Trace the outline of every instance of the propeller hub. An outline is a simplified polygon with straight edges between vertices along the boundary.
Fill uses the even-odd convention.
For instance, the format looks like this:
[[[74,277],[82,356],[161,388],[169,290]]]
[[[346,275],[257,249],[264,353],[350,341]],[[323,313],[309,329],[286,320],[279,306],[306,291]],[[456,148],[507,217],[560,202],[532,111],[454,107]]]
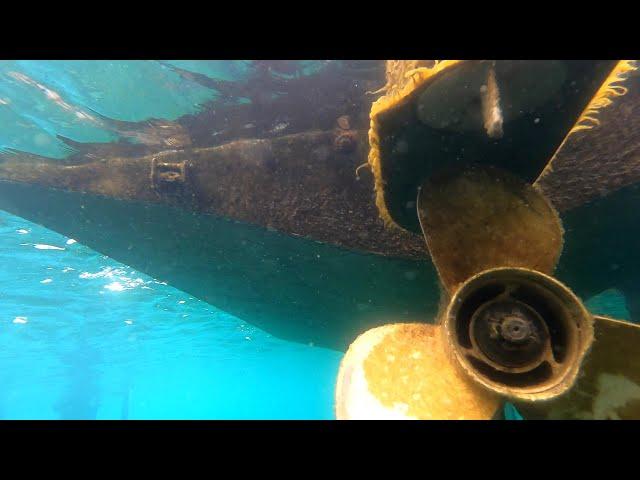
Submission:
[[[531,269],[502,267],[483,271],[471,277],[458,288],[451,299],[444,317],[443,329],[458,363],[472,379],[497,393],[519,400],[540,400],[554,398],[567,391],[574,382],[582,360],[593,339],[592,317],[571,290],[552,277]]]
[[[479,349],[495,367],[502,369],[518,368],[525,366],[536,366],[541,362],[548,337],[548,333],[543,320],[534,309],[521,302],[510,300],[498,300],[487,303],[479,308],[472,317],[470,328],[473,342],[477,344]]]
[[[533,327],[532,323],[529,319],[516,316],[506,316],[502,321],[500,325],[500,334],[503,339],[512,344],[520,344],[525,343],[528,339],[533,339],[536,343],[540,343],[537,338],[533,335],[535,331]]]

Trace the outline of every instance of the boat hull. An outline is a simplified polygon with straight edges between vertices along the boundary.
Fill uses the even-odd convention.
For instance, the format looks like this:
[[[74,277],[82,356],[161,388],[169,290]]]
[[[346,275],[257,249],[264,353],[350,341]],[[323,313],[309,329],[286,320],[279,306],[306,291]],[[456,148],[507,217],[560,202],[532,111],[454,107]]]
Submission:
[[[247,223],[191,212],[178,207],[63,190],[23,183],[0,181],[0,208],[73,238],[85,245],[201,299],[283,339],[340,350],[344,350],[359,333],[369,328],[392,321],[431,321],[436,315],[439,298],[436,273],[429,262],[362,253],[303,238],[297,238]]]

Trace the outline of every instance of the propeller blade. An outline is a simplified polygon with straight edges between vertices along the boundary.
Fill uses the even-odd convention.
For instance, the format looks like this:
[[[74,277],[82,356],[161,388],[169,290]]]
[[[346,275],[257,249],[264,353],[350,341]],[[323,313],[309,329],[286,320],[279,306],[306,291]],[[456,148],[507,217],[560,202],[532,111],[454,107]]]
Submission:
[[[336,419],[486,419],[491,419],[502,404],[500,396],[470,381],[454,362],[445,347],[445,340],[440,325],[417,324],[390,324],[372,329],[359,336],[351,345],[341,363],[336,388]]]
[[[523,267],[551,274],[562,250],[563,234],[561,222],[555,210],[538,190],[508,173],[494,168],[475,166],[460,172],[451,172],[431,177],[421,188],[418,197],[418,215],[432,260],[447,291],[451,293],[468,278],[482,271],[496,267]]]
[[[572,389],[565,394],[553,400],[530,403],[516,403],[518,409],[526,419],[640,419],[640,325],[601,316],[594,316],[595,339],[590,351],[585,358],[580,375]]]
[[[540,188],[560,212],[570,210],[594,199],[608,195],[626,186],[640,182],[640,138],[637,133],[640,129],[640,75],[632,61],[618,61],[605,81],[592,99],[549,161],[534,185]]]

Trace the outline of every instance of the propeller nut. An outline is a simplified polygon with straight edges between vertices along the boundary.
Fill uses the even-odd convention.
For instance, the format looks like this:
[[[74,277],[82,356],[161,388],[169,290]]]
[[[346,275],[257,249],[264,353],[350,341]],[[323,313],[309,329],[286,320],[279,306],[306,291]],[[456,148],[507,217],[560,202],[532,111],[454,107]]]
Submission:
[[[542,363],[545,345],[549,337],[544,321],[536,311],[524,303],[511,300],[496,300],[483,305],[473,315],[470,326],[471,334],[471,339],[486,358],[495,368],[505,370],[527,366],[532,368]]]

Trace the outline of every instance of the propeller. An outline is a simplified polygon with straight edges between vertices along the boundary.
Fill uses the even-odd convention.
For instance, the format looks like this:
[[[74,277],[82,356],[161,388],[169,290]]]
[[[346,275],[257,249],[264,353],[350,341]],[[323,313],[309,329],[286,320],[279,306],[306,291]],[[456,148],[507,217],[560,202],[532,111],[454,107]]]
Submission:
[[[563,229],[559,215],[541,189],[508,172],[490,166],[472,165],[430,176],[419,189],[417,207],[420,226],[441,284],[442,304],[434,324],[390,324],[367,331],[353,342],[341,363],[336,386],[336,415],[338,419],[490,419],[499,417],[505,401],[513,402],[527,419],[569,419],[640,418],[640,358],[635,351],[640,347],[640,326],[590,313],[569,287],[552,276],[563,247]]]

